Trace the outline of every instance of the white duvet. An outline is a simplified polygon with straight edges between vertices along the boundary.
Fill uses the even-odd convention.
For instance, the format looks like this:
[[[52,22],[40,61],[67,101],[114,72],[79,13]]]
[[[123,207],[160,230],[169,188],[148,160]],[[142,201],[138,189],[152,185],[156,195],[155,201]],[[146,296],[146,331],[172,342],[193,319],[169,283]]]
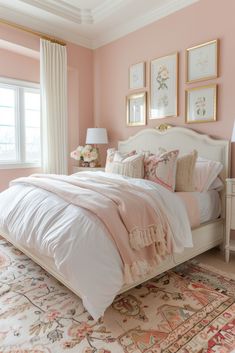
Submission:
[[[67,203],[54,194],[39,188],[18,184],[11,187],[0,194],[0,229],[11,237],[14,242],[26,247],[36,250],[38,254],[42,254],[53,259],[57,268],[80,294],[84,305],[94,319],[98,319],[110,304],[123,285],[122,272],[122,262],[120,256],[103,223],[92,213],[79,207]],[[193,246],[191,230],[186,210],[182,202],[175,194],[156,184],[146,180],[128,178],[129,182],[147,189],[151,189],[161,202],[162,207],[165,211],[174,234],[173,245],[174,252],[182,252],[184,248]],[[127,179],[126,177],[100,172],[96,172],[109,178]],[[84,177],[90,173],[85,172]]]

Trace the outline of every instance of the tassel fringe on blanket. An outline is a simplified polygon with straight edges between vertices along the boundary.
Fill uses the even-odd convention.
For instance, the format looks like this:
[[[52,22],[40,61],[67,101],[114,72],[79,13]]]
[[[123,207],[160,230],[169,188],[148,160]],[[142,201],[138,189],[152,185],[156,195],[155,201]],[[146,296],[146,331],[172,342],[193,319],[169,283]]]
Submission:
[[[132,230],[129,234],[129,238],[131,247],[135,250],[139,250],[140,249],[148,246],[154,243],[155,243],[156,249],[158,254],[162,256],[163,255],[165,255],[168,251],[167,252],[166,240],[165,238],[166,232],[163,228],[162,224],[157,224],[159,225],[153,224],[155,225],[150,225],[143,229],[141,229],[137,227]]]
[[[154,271],[158,267],[156,267],[163,259],[160,255],[156,255],[156,258],[149,261],[144,260],[140,260],[135,262],[130,265],[126,264],[124,264],[124,283],[128,285],[128,284],[132,284],[140,280],[147,275]]]

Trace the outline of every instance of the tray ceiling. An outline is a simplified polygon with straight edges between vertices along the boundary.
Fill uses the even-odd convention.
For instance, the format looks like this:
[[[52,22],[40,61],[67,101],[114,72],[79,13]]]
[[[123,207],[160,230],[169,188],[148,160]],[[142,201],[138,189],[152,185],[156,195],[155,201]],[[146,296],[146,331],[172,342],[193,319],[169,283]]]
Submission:
[[[68,41],[94,49],[121,37],[142,27],[200,0],[9,0],[0,0],[0,8],[1,18]]]

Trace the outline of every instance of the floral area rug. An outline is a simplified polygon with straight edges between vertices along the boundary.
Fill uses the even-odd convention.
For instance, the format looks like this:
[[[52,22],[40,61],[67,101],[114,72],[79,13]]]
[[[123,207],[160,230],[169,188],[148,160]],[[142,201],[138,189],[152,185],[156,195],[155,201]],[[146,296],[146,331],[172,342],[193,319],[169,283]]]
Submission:
[[[235,352],[235,281],[210,271],[193,262],[188,262],[118,297],[106,312],[103,319],[95,323],[82,306],[81,300],[5,240],[0,240],[0,353],[58,353],[67,351],[73,353],[213,353],[230,353]]]

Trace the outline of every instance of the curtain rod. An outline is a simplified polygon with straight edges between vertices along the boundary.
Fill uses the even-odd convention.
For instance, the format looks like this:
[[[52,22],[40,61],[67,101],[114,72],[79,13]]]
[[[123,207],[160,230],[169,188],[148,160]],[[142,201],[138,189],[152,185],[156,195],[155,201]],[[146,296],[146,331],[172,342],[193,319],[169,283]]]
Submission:
[[[22,26],[4,19],[1,19],[0,17],[0,25],[1,23],[6,25],[23,31],[30,34],[34,35],[43,39],[48,40],[54,43],[59,44],[63,46],[66,46],[66,43],[63,41],[54,37],[49,36],[44,33],[32,30],[32,29]]]

